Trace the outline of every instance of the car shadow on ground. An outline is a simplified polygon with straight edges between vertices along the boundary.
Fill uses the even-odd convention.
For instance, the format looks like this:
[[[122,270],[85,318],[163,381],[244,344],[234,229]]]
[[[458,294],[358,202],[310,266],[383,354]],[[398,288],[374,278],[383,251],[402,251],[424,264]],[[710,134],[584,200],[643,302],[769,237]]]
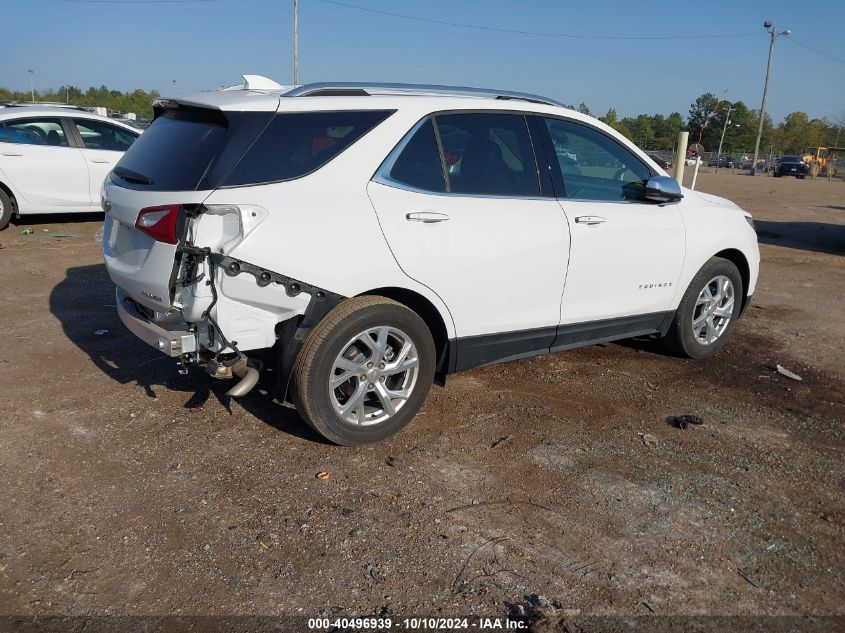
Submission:
[[[231,413],[233,400],[224,394],[232,386],[232,382],[213,379],[200,369],[194,367],[186,376],[178,373],[175,360],[158,352],[135,337],[121,323],[116,311],[114,287],[103,264],[69,268],[65,279],[55,286],[50,295],[49,303],[51,312],[61,324],[68,339],[89,356],[93,364],[109,377],[122,385],[133,384],[142,389],[150,399],[157,397],[154,387],[162,387],[170,391],[185,394],[184,408],[197,409],[213,396]],[[304,422],[295,410],[274,401],[266,384],[260,384],[250,394],[237,399],[238,404],[255,417],[278,430],[307,440],[324,443],[325,441]]]
[[[837,224],[813,222],[779,222],[755,220],[755,224],[759,243],[768,244],[809,251],[837,255],[845,255],[845,224]]]

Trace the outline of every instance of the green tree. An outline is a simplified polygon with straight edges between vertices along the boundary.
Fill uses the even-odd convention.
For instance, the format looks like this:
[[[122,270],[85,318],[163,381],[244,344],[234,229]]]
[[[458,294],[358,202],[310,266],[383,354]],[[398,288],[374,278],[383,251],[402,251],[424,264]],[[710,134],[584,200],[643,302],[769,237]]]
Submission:
[[[64,103],[86,107],[104,107],[117,113],[124,114],[132,111],[140,118],[152,118],[152,101],[161,95],[156,91],[146,91],[139,89],[129,92],[123,92],[109,89],[107,86],[91,87],[84,91],[77,86],[62,86],[57,89],[37,92],[35,96],[38,101]],[[31,100],[31,95],[29,91],[14,91],[0,87],[0,101],[10,101],[27,102]]]
[[[617,114],[615,108],[610,108],[604,116],[599,118],[601,121],[621,133],[628,138],[632,139],[632,133],[628,127],[618,120]]]
[[[713,94],[708,92],[701,95],[690,105],[688,122],[690,133],[690,143],[702,143],[708,151],[713,150],[713,128],[712,121],[718,114],[720,103],[719,99]],[[718,129],[717,135],[721,133],[721,128]],[[718,135],[715,140],[718,145]]]

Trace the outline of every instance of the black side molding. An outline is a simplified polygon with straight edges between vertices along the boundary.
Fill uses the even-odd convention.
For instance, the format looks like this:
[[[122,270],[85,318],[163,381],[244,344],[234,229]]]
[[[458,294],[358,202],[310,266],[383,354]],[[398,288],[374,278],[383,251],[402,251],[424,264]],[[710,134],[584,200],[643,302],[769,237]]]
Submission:
[[[642,315],[638,315],[558,326],[557,335],[549,351],[554,352],[581,347],[598,343],[656,333],[662,330],[664,322],[672,312],[659,312]]]
[[[553,326],[542,328],[460,338],[455,341],[456,355],[453,372],[462,371],[486,365],[528,357],[539,354],[547,353],[555,338],[557,328]]]
[[[449,341],[449,353],[447,373],[453,373],[492,364],[592,345],[598,343],[657,333],[664,335],[668,330],[675,312],[669,311],[594,321],[590,322],[460,338]]]

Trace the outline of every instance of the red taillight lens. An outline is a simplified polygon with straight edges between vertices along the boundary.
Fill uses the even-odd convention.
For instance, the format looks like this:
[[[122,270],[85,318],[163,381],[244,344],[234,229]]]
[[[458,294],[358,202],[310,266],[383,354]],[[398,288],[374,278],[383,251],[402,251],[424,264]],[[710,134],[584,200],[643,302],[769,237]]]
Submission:
[[[180,205],[164,205],[145,208],[140,211],[135,224],[136,228],[154,238],[155,240],[170,244],[177,244],[176,227]]]

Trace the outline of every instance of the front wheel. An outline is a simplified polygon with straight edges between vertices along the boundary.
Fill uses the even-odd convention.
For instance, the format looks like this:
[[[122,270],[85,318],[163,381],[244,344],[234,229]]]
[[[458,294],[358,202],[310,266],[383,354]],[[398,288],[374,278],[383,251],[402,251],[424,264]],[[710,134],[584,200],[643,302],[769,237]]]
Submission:
[[[13,206],[10,198],[3,189],[0,189],[0,230],[6,229],[11,219],[13,212]]]
[[[703,358],[714,354],[724,346],[734,327],[741,311],[744,290],[741,276],[736,266],[729,260],[713,257],[702,268],[692,280],[681,301],[665,341],[669,348],[676,354],[693,358]]]
[[[312,331],[298,356],[293,369],[292,399],[298,411],[308,424],[328,440],[341,445],[358,445],[379,441],[399,431],[410,422],[422,406],[432,384],[435,367],[435,348],[429,328],[416,313],[403,305],[386,298],[375,296],[363,296],[346,300],[334,308]]]

